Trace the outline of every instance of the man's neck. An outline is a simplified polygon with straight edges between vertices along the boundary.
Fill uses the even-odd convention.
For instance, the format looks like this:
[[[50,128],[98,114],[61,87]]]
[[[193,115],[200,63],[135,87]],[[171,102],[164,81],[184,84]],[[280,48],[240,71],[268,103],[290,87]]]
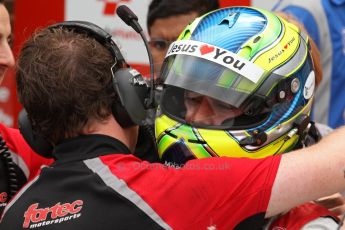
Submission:
[[[108,116],[110,117],[105,120],[90,120],[85,126],[83,130],[83,134],[87,135],[88,134],[100,134],[110,136],[117,139],[127,146],[130,150],[133,153],[136,145],[138,133],[138,126],[136,126],[128,128],[122,128],[114,118],[113,116]]]

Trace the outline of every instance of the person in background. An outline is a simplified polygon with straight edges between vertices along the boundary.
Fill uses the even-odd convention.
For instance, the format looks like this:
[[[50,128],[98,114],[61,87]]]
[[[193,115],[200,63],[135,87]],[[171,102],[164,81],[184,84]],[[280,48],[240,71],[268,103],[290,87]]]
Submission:
[[[284,155],[271,156],[261,159],[236,158],[232,157],[202,159],[189,161],[184,167],[177,169],[157,163],[153,164],[143,161],[132,154],[136,143],[138,126],[123,128],[119,123],[121,118],[112,113],[112,107],[118,103],[118,91],[114,89],[112,82],[119,71],[128,71],[128,66],[115,50],[114,44],[104,41],[90,32],[90,28],[97,27],[93,31],[102,31],[99,27],[84,22],[86,28],[79,25],[68,27],[61,24],[38,31],[24,44],[19,57],[16,74],[18,97],[27,112],[34,131],[54,145],[53,154],[56,160],[51,166],[42,168],[39,176],[26,185],[5,209],[1,219],[0,228],[10,230],[14,229],[43,227],[47,229],[115,229],[158,229],[205,229],[209,228],[230,229],[254,229],[262,225],[264,218],[273,216],[306,201],[345,189],[343,170],[345,163],[343,151],[345,143],[334,145],[334,140],[345,138],[345,128],[337,130],[315,145]],[[296,140],[294,136],[288,143]]]
[[[311,0],[302,1],[294,0],[280,0],[274,8],[275,11],[284,13],[303,24],[306,29],[317,45],[321,53],[322,68],[324,73],[324,77],[316,92],[313,110],[313,116],[315,121],[321,123],[326,124],[333,128],[341,126],[345,124],[345,102],[343,99],[345,96],[344,85],[345,87],[345,74],[343,70],[345,67],[345,0],[321,0],[317,1]]]
[[[50,164],[52,161],[44,158],[35,153],[27,144],[20,133],[19,130],[7,127],[4,124],[0,123],[0,215],[9,201],[22,186],[29,180],[34,177],[42,165]],[[4,4],[3,0],[0,0],[0,84],[3,80],[8,68],[14,66],[14,58],[11,50],[10,43],[12,38],[10,20],[9,14]]]
[[[172,44],[167,53],[160,77],[164,80],[162,99],[156,122],[156,136],[161,159],[165,164],[180,167],[192,159],[203,159],[209,157],[222,157],[227,156],[243,158],[262,158],[287,152],[315,144],[321,137],[315,125],[309,118],[315,86],[322,80],[322,72],[320,66],[320,56],[316,46],[306,33],[295,25],[269,12],[254,8],[235,7],[221,9],[198,18],[183,31],[176,42]],[[336,216],[325,208],[313,203],[306,203],[269,220],[267,229],[309,229],[316,226],[322,226],[332,230],[337,228]],[[295,186],[293,181],[287,186]]]
[[[147,15],[147,27],[150,38],[149,44],[152,52],[155,69],[155,76],[157,78],[167,50],[170,44],[177,39],[178,36],[189,23],[199,16],[219,8],[218,0],[192,0],[188,1],[178,0],[154,0],[150,3]]]
[[[344,56],[345,54],[345,19],[344,15],[345,5],[345,1],[336,1],[332,0],[318,1],[296,1],[284,0],[277,3],[274,9],[277,13],[286,19],[295,23],[299,23],[310,35],[315,41],[321,53],[321,60],[324,77],[318,86],[316,91],[313,109],[313,118],[317,123],[320,133],[325,135],[332,131],[328,125],[334,128],[343,125],[345,120],[345,104],[342,98],[345,81],[345,75],[342,70],[345,66]],[[329,197],[325,197],[317,200],[318,203],[330,209],[341,217],[345,211],[345,204],[344,191],[340,194],[335,194]]]

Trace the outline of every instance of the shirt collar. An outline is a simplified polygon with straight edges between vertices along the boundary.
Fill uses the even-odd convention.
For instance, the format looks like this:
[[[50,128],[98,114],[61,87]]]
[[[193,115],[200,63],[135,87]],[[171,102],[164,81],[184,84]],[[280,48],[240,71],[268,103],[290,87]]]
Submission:
[[[100,156],[119,153],[120,154],[131,154],[130,150],[121,142],[118,140],[109,136],[102,135],[96,134],[86,135],[80,136],[73,138],[67,139],[62,142],[53,149],[53,155],[57,162],[63,163],[64,162],[70,162],[72,161],[89,159]]]

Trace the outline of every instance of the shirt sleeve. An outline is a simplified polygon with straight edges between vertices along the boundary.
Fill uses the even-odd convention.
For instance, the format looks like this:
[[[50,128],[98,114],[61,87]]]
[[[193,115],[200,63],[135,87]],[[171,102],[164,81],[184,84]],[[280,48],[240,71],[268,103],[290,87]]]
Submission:
[[[257,215],[263,220],[269,201],[273,184],[275,179],[281,158],[281,156],[275,156],[262,159],[234,158],[221,157],[217,158],[208,158],[189,161],[184,167],[178,169],[158,164],[150,164],[147,162],[135,162],[131,164],[123,164],[116,161],[116,165],[110,162],[111,157],[101,157],[106,164],[116,166],[111,168],[112,173],[121,179],[151,207],[156,212],[168,223],[175,229],[206,229],[211,226],[215,225],[221,229],[234,229],[240,222]]]

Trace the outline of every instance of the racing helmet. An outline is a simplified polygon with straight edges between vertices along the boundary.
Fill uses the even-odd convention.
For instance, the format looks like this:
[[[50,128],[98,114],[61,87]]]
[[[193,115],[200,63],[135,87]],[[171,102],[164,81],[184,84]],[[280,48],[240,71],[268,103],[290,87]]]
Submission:
[[[160,76],[164,83],[161,99],[155,122],[155,131],[160,160],[180,165],[191,159],[196,159],[214,156],[261,158],[289,151],[302,141],[310,123],[309,118],[315,86],[315,76],[308,36],[297,27],[269,11],[251,7],[230,7],[211,12],[196,19],[186,27],[177,40],[168,49]]]

